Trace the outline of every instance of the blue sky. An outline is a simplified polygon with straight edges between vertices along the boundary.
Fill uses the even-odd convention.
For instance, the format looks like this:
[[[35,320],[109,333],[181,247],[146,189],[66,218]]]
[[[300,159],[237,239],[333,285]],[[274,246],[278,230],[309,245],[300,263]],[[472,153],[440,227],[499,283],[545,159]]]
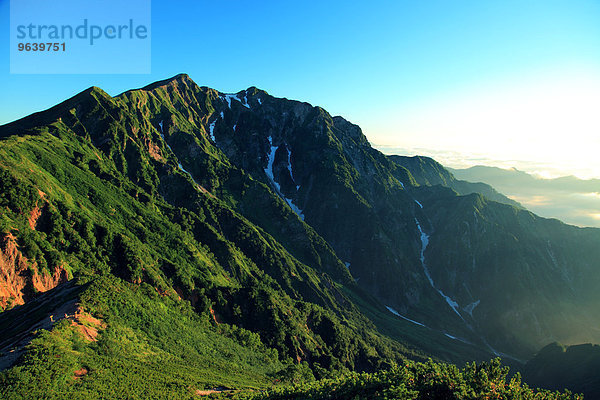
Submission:
[[[596,100],[593,89],[600,88],[600,2],[596,1],[381,1],[377,2],[317,1],[294,2],[282,1],[169,1],[153,0],[152,5],[152,74],[137,75],[10,75],[8,51],[0,52],[0,124],[51,106],[92,85],[100,86],[111,95],[183,72],[187,73],[199,84],[230,92],[256,85],[274,95],[307,101],[361,125],[370,140],[381,145],[486,154],[490,158],[521,159],[531,154],[530,148],[551,134],[552,139],[539,156],[553,157],[564,144],[558,139],[561,134],[576,140],[582,149],[598,145],[593,134],[600,124],[584,104]],[[9,26],[8,0],[0,0],[0,26]],[[9,48],[8,29],[2,29],[0,47]],[[571,132],[568,121],[577,119],[580,134]],[[503,134],[509,138],[500,144],[497,138]],[[511,149],[521,146],[521,152],[511,153]],[[569,152],[575,153],[579,147],[569,146]],[[556,113],[563,119],[555,122]]]

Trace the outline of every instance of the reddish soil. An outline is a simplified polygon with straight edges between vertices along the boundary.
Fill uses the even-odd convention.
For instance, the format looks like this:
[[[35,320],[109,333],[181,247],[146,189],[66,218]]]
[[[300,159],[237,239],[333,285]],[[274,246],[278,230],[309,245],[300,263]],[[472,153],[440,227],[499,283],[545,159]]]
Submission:
[[[97,337],[100,329],[104,329],[106,326],[102,321],[94,317],[87,313],[79,306],[73,315],[65,315],[65,318],[71,320],[71,325],[76,327],[85,339],[91,342],[97,341]]]
[[[147,145],[148,147],[148,151],[150,155],[154,160],[158,161],[162,161],[163,159],[160,148],[155,144],[150,142],[149,141]]]
[[[63,265],[56,265],[51,275],[45,274],[37,272],[37,263],[31,263],[22,253],[19,249],[16,239],[10,232],[5,234],[0,234],[0,307],[5,308],[8,304],[17,305],[24,304],[25,301],[33,296],[31,292],[31,286],[39,292],[44,292],[54,288],[59,284],[68,280],[68,274]],[[35,272],[32,274],[29,267]]]
[[[81,369],[74,371],[74,379],[80,379],[84,376],[87,375],[88,371],[86,368],[82,367]]]
[[[211,306],[209,310],[214,321],[217,325],[221,323],[220,322],[215,312]]]

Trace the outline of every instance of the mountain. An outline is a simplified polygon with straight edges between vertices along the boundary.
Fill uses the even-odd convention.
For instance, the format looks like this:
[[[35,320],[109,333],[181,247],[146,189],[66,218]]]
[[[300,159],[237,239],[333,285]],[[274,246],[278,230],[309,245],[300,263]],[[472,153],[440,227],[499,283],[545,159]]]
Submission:
[[[408,169],[419,185],[426,185],[428,186],[441,185],[452,189],[461,195],[465,195],[478,193],[493,201],[523,208],[519,203],[509,198],[498,192],[491,186],[485,183],[474,183],[463,180],[456,179],[452,173],[430,157],[418,156],[409,157],[405,156],[392,155],[388,157],[394,162]]]
[[[508,359],[527,359],[550,341],[597,340],[598,268],[600,232],[540,218],[524,209],[490,200],[478,193],[459,195],[453,180],[446,187],[423,176],[434,176],[435,162],[425,162],[417,172],[372,148],[358,126],[306,103],[278,98],[253,87],[231,95],[197,85],[186,75],[179,76],[112,97],[95,86],[52,108],[0,127],[0,303],[5,311],[0,314],[0,366],[5,369],[0,378],[12,398],[20,398],[47,389],[52,396],[157,397],[164,392],[181,399],[214,388],[264,388],[276,382],[290,383],[337,377],[347,371],[371,372],[403,364],[415,371],[441,371],[441,364],[419,365],[426,358],[461,363],[504,353]],[[494,372],[495,385],[507,376]],[[446,390],[458,386],[446,381]]]
[[[540,350],[536,356],[526,364],[523,370],[524,377],[533,386],[561,390],[568,389],[576,393],[583,393],[586,398],[591,399],[600,398],[600,377],[598,373],[600,366],[600,346],[589,344],[566,346],[556,343],[552,343]]]
[[[526,207],[542,216],[557,218],[563,221],[580,226],[600,227],[600,221],[598,217],[598,210],[600,206],[600,198],[598,194],[600,186],[600,180],[596,179],[583,180],[572,176],[568,176],[551,179],[544,179],[536,177],[516,169],[503,169],[495,167],[475,166],[467,169],[455,169],[451,170],[455,176],[469,181],[484,182],[490,184],[511,197],[523,203]]]

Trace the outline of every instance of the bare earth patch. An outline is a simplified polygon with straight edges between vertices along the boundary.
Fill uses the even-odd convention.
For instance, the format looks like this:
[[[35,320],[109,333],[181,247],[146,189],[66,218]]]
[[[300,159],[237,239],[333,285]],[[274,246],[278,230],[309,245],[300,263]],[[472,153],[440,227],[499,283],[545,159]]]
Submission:
[[[88,370],[86,368],[82,367],[81,369],[74,371],[74,379],[80,379],[84,376],[88,374]]]

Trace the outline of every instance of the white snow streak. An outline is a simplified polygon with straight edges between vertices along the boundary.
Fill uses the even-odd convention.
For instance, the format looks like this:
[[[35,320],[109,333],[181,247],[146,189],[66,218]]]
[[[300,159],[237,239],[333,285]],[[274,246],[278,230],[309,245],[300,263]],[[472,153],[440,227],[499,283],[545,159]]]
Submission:
[[[257,100],[260,106],[261,104],[262,106],[262,100],[259,98],[257,98]]]
[[[292,200],[287,198],[283,197],[293,211],[299,216],[302,221],[304,221],[305,218],[303,214],[303,211],[294,204]]]
[[[421,225],[415,217],[415,222],[420,233],[421,237],[422,246],[421,247],[420,257],[423,269],[426,276],[429,282],[433,288],[437,290],[440,295],[444,298],[447,303],[460,318],[463,319],[459,311],[458,312],[459,307],[458,303],[448,296],[443,293],[443,291],[436,287],[436,286],[425,263],[425,257],[424,253],[429,243],[429,236],[423,231]]]
[[[421,209],[423,209],[423,205],[418,201],[415,199],[414,201],[416,202]]]
[[[234,133],[236,130],[237,124],[234,124],[233,129]]]
[[[393,314],[397,316],[414,324],[421,326],[426,327],[425,325],[421,323],[408,318],[404,316],[399,313],[394,309],[392,307],[386,306],[387,309]]]
[[[184,169],[181,163],[178,163],[178,166],[181,171],[188,175],[197,186],[200,186],[195,180],[191,174],[191,173]]]
[[[295,213],[304,221],[303,211],[294,204],[292,200],[285,197],[281,191],[281,187],[279,183],[275,180],[273,172],[273,165],[275,157],[276,151],[278,150],[278,146],[273,146],[272,139],[271,135],[268,138],[270,146],[270,152],[268,156],[268,163],[267,168],[264,169],[265,173],[269,178],[275,187],[278,193],[286,202]]]
[[[224,97],[228,104],[228,108],[231,108],[231,100],[234,99],[239,101],[236,96],[235,94],[225,94]]]
[[[278,192],[280,192],[280,185],[275,181],[273,173],[273,165],[276,152],[278,148],[277,146],[273,146],[272,143],[272,138],[270,135],[268,138],[270,146],[270,152],[268,158],[268,164],[266,169],[264,170],[266,174],[270,179],[275,186]]]
[[[209,127],[209,134],[212,141],[216,143],[216,140],[214,134],[214,129],[216,122],[216,120],[212,122]]]
[[[287,162],[287,168],[290,174],[290,176],[295,185],[296,184],[292,169],[291,160],[291,150],[287,147],[286,147],[288,155]],[[296,190],[298,191],[300,187],[300,185],[296,185]]]
[[[163,131],[163,121],[162,119],[159,123],[161,133],[165,133]]]
[[[245,95],[244,100],[245,101],[240,100],[240,98],[236,97],[239,95],[235,94],[223,94],[220,96],[226,100],[228,104],[228,108],[231,108],[231,102],[232,100],[236,100],[240,102],[241,104],[247,108],[251,108],[250,107],[247,102],[247,98]]]

